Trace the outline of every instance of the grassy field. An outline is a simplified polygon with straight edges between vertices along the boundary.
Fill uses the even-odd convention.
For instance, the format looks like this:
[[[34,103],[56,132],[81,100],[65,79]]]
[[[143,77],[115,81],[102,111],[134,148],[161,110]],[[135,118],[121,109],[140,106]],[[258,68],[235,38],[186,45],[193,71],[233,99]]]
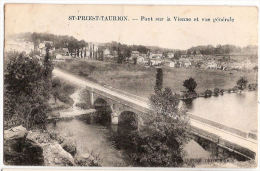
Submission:
[[[144,66],[129,64],[118,64],[114,63],[97,61],[76,60],[64,61],[66,62],[57,63],[56,66],[60,68],[95,82],[112,86],[112,87],[132,93],[139,96],[145,97],[149,97],[154,90],[156,70],[156,68],[151,67],[146,69]],[[163,83],[164,87],[170,87],[174,92],[179,93],[185,89],[182,82],[190,77],[194,78],[197,83],[196,91],[199,93],[204,92],[207,88],[212,90],[215,88],[225,89],[232,88],[236,85],[236,81],[242,76],[244,76],[248,79],[249,83],[255,83],[256,76],[256,72],[231,71],[209,70],[203,70],[195,68],[175,68],[163,67]]]

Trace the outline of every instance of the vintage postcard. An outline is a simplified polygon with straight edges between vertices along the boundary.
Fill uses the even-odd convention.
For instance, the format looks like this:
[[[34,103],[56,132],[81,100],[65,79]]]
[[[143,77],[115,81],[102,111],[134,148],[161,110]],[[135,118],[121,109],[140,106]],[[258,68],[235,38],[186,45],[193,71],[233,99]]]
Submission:
[[[73,4],[19,4],[5,3],[4,9],[3,122],[4,135],[3,142],[3,162],[5,166],[39,166],[98,167],[136,167],[221,168],[258,168],[258,10],[257,6],[199,6],[177,5],[115,5]]]

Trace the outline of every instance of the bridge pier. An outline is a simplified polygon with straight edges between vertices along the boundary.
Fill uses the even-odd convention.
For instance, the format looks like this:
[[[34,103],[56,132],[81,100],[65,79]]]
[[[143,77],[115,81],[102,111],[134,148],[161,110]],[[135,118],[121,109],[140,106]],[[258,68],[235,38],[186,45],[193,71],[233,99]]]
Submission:
[[[112,113],[111,116],[111,123],[115,125],[118,125],[118,116],[116,114]]]
[[[93,89],[91,89],[90,94],[90,102],[91,106],[94,106],[94,93]]]
[[[116,105],[114,104],[112,104],[111,107],[112,112],[111,115],[111,123],[115,125],[118,125],[118,118],[119,114],[116,109]]]

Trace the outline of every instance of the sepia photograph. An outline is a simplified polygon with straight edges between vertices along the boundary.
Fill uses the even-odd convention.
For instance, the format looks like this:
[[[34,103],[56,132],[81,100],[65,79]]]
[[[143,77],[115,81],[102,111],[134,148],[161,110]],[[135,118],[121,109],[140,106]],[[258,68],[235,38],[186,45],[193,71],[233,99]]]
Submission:
[[[257,6],[204,6],[170,5],[54,4],[5,3],[4,8],[3,90],[3,162],[5,166],[93,167],[108,167],[219,168],[258,168],[258,10]]]

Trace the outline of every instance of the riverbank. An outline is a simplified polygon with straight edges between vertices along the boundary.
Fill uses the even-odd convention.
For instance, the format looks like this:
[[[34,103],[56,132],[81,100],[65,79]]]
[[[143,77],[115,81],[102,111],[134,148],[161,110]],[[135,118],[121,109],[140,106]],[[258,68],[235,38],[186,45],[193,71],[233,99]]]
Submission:
[[[67,137],[62,136],[56,132],[51,131],[51,132],[40,130],[35,130],[29,131],[25,128],[21,126],[18,126],[4,131],[4,161],[5,165],[18,165],[41,166],[100,166],[99,162],[99,158],[92,153],[81,154],[77,152],[77,148],[74,141]]]

